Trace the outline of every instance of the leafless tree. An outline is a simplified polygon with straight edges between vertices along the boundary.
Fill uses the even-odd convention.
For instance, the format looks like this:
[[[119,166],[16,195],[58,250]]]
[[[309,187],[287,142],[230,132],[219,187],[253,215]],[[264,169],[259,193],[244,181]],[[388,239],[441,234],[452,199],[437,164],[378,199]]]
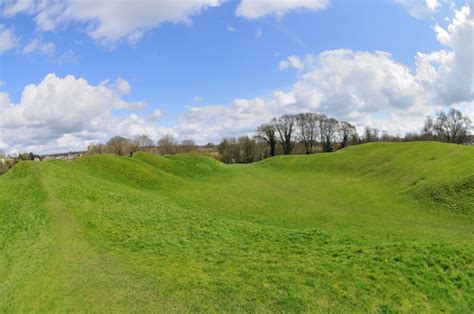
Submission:
[[[234,138],[224,138],[218,146],[218,149],[220,160],[224,162],[225,163],[233,163],[238,162],[238,160],[240,156],[240,152],[236,144],[237,144],[237,140]]]
[[[284,154],[291,154],[294,146],[293,139],[293,135],[295,127],[295,120],[296,120],[294,115],[284,115],[278,118],[273,118],[271,122],[277,131],[279,138],[280,143],[283,149]]]
[[[335,137],[337,130],[338,126],[338,122],[335,118],[330,118],[324,115],[320,115],[318,121],[320,140],[323,152],[331,152],[333,148],[333,145],[335,141]]]
[[[471,126],[471,121],[468,117],[464,117],[460,111],[451,107],[447,114],[443,112],[438,112],[434,128],[441,139],[451,143],[462,144],[466,139],[469,134]]]
[[[369,127],[371,126],[366,126],[364,129],[364,136],[363,141],[366,142],[375,142],[379,140],[379,130],[375,128]]]
[[[275,150],[277,142],[277,138],[275,126],[272,124],[261,124],[257,129],[257,138],[261,139],[267,143],[270,148],[270,156],[275,156]]]
[[[161,154],[174,154],[175,152],[176,141],[175,140],[173,136],[169,134],[168,134],[164,136],[158,141],[158,144],[160,151]]]
[[[183,152],[188,153],[195,151],[196,147],[194,140],[190,139],[186,139],[181,142],[181,147]]]
[[[136,135],[132,140],[132,145],[139,148],[143,147],[147,147],[154,146],[154,142],[146,135]]]
[[[423,138],[424,137],[416,132],[407,132],[402,140],[407,142],[414,141],[421,141]]]
[[[103,154],[107,152],[107,146],[101,143],[96,143],[98,144],[90,144],[87,149],[88,154],[93,155],[99,154]]]
[[[355,126],[347,122],[343,121],[342,121],[338,124],[337,132],[338,134],[341,147],[342,148],[346,147],[349,141],[355,138],[357,133],[356,130]]]
[[[242,136],[237,139],[235,138],[224,138],[218,146],[219,157],[222,162],[226,163],[250,163],[261,159],[261,149],[255,139],[251,138],[247,136]]]
[[[239,137],[238,141],[239,151],[240,151],[239,156],[240,157],[238,162],[245,163],[250,163],[256,160],[257,160],[257,144],[255,140],[247,136],[242,136],[244,137]]]
[[[131,151],[130,140],[120,136],[114,136],[107,142],[106,147],[107,152],[110,153],[120,155],[128,155]]]
[[[428,115],[425,120],[424,125],[422,131],[422,136],[424,140],[432,140],[434,139],[435,131],[435,122],[432,116],[430,115]]]
[[[299,137],[303,143],[305,150],[306,154],[310,154],[313,150],[313,146],[316,142],[318,135],[318,121],[319,115],[315,113],[301,113],[296,116],[296,122],[298,129]]]

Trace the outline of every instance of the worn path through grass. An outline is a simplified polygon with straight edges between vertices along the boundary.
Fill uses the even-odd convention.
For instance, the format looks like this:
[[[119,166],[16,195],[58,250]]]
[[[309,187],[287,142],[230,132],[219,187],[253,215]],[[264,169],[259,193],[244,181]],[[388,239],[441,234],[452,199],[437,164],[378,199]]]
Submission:
[[[474,308],[474,148],[432,143],[362,145],[332,154],[308,156],[284,156],[249,165],[227,166],[200,155],[162,156],[139,154],[132,158],[105,155],[88,157],[71,162],[21,163],[0,179],[0,311],[11,312],[48,311],[134,312],[153,311],[178,312],[261,312],[269,311],[438,312],[470,313]]]

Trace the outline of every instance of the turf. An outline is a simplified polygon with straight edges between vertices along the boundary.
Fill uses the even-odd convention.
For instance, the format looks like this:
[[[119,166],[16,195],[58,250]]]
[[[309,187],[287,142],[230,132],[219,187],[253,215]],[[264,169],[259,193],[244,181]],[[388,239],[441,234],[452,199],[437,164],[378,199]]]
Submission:
[[[280,156],[250,165],[225,165],[202,155],[159,156],[137,153],[133,158],[105,155],[86,157],[74,161],[22,162],[0,178],[0,310],[6,312],[46,311],[135,312],[151,311],[182,312],[349,312],[440,312],[471,313],[474,309],[474,147],[428,143],[378,143],[355,146],[333,153],[304,156]]]

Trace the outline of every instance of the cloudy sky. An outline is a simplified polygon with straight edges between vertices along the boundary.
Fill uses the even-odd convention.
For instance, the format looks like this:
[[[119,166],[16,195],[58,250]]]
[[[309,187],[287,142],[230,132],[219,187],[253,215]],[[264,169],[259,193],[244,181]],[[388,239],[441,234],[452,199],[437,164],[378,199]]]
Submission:
[[[321,112],[362,127],[368,125],[399,134],[418,130],[426,115],[448,107],[457,107],[474,120],[473,45],[474,22],[469,1],[433,0],[116,0],[0,0],[0,149],[6,152],[31,151],[42,153],[85,149],[88,144],[105,140],[113,135],[132,136],[145,133],[155,140],[167,133],[181,139],[194,139],[197,143],[217,142],[224,136],[251,134],[257,125],[281,114],[308,111]]]

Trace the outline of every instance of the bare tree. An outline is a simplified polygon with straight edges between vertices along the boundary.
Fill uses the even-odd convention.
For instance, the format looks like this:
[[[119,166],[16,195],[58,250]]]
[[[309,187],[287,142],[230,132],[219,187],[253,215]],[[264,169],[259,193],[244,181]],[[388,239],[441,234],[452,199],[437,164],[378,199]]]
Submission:
[[[320,115],[318,120],[319,124],[319,130],[320,140],[323,152],[331,152],[333,148],[333,145],[335,141],[335,137],[337,130],[338,125],[338,121],[333,118],[329,118],[324,115]]]
[[[196,147],[194,140],[190,139],[186,139],[181,142],[181,147],[183,151],[183,152],[187,153],[195,151]]]
[[[147,147],[154,146],[154,142],[146,135],[136,135],[132,140],[132,145],[139,148],[142,147]]]
[[[355,126],[347,122],[343,121],[340,121],[338,125],[337,132],[339,137],[341,148],[342,148],[346,147],[349,141],[355,138],[357,133],[356,130]]]
[[[110,153],[120,155],[125,155],[129,154],[131,150],[130,141],[130,140],[120,136],[114,136],[107,142],[106,147],[107,152]]]
[[[404,136],[403,141],[408,141],[406,142],[414,141],[418,141],[422,140],[423,136],[419,134],[416,132],[407,132]]]
[[[160,151],[161,154],[171,154],[175,153],[175,148],[176,144],[175,140],[173,136],[169,134],[168,134],[158,140],[158,144]]]
[[[371,128],[370,126],[366,126],[364,129],[364,142],[375,142],[379,140],[379,130],[375,128]]]
[[[451,107],[447,114],[443,112],[438,113],[434,127],[439,137],[444,140],[451,143],[462,144],[466,139],[469,134],[471,126],[471,121],[468,117],[464,117],[460,111]]]
[[[90,144],[87,149],[88,154],[93,155],[99,154],[103,154],[107,152],[107,146],[101,143],[96,143],[98,144]]]
[[[272,124],[261,124],[257,129],[257,138],[261,139],[267,143],[269,145],[270,149],[270,156],[275,156],[275,151],[277,140],[276,130],[274,125]]]
[[[224,138],[218,146],[218,150],[220,159],[222,161],[225,163],[231,163],[238,162],[238,161],[240,157],[240,152],[236,144],[237,142],[235,138]]]
[[[238,139],[238,143],[240,154],[238,162],[246,163],[250,163],[256,160],[257,160],[257,144],[255,140],[247,136],[243,136]]]
[[[298,129],[300,138],[304,145],[306,154],[310,154],[313,150],[313,146],[316,142],[318,134],[318,121],[319,115],[314,113],[301,113],[296,116],[296,122]]]
[[[279,140],[285,154],[291,154],[294,146],[293,139],[293,134],[295,126],[295,115],[284,115],[279,118],[273,118],[271,122],[277,131],[279,138]]]
[[[430,115],[428,115],[425,120],[424,125],[422,131],[422,136],[424,140],[432,140],[434,139],[435,131],[435,122],[432,116]]]

